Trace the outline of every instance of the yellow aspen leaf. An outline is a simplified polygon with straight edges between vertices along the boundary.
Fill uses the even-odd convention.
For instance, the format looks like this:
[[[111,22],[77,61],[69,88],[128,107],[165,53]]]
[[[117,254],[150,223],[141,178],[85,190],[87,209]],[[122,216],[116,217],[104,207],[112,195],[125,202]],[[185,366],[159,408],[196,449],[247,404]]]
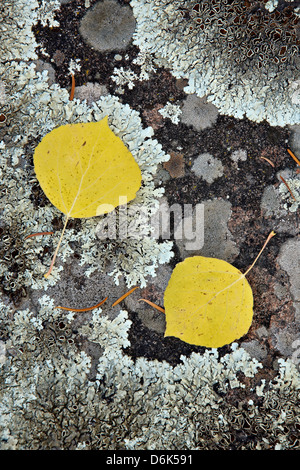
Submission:
[[[213,348],[218,348],[237,340],[248,332],[253,318],[253,297],[252,290],[247,280],[246,276],[255,264],[275,232],[271,230],[262,248],[249,268],[243,273],[227,262],[219,259],[196,256],[187,258],[182,262],[177,264],[172,274],[164,295],[164,301],[166,320],[166,327],[165,336],[175,336],[188,343]]]
[[[141,172],[139,167],[131,153],[119,137],[117,137],[109,127],[106,117],[98,122],[94,122],[63,125],[53,130],[44,137],[36,148],[34,154],[34,165],[37,178],[44,192],[54,206],[69,217],[76,218],[84,218],[96,216],[109,212],[119,205],[119,196],[125,196],[128,202],[135,198],[137,192],[141,185]]]
[[[110,212],[120,204],[124,204],[134,199],[141,184],[141,170],[131,153],[122,141],[109,127],[107,116],[98,122],[80,123],[63,125],[53,130],[44,137],[34,151],[34,167],[37,178],[44,192],[53,205],[66,215],[65,225],[50,267],[49,271],[45,276],[49,275],[52,269],[59,246],[69,218],[87,218],[104,214]]]
[[[166,318],[166,327],[165,336],[175,336],[188,343],[207,347],[216,348],[228,344],[246,334],[251,324],[253,315],[253,296],[251,287],[243,274],[236,268],[225,261],[218,259],[195,256],[187,258],[182,262],[177,264],[172,274],[164,296],[164,302]]]

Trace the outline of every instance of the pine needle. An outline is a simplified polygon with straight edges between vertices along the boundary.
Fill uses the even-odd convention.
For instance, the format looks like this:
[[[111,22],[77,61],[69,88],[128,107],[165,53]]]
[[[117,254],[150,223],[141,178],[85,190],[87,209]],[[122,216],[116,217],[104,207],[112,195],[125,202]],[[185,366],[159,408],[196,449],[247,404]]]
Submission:
[[[71,101],[73,100],[75,91],[75,79],[74,74],[71,74],[71,77],[72,81],[70,94],[69,99]]]
[[[259,158],[266,160],[274,169],[275,166],[273,162],[269,159],[265,157],[261,157]]]
[[[297,164],[300,166],[300,162],[290,149],[287,149],[287,151]]]
[[[293,199],[296,201],[296,199],[291,190],[288,184],[282,176],[280,174],[280,177],[283,182],[286,186],[290,193]]]
[[[92,310],[99,307],[100,306],[109,298],[107,296],[106,298],[97,304],[91,307],[84,308],[80,309],[65,307],[59,306],[54,307],[57,308],[69,311],[80,312],[84,312]]]
[[[116,306],[118,304],[124,299],[128,296],[135,290],[139,287],[137,286],[135,287],[134,287],[122,296],[116,301],[112,304],[112,307]]]
[[[145,302],[154,308],[163,313],[165,313],[165,310],[161,307],[158,306],[152,302],[148,300],[144,299],[139,299],[139,301],[143,301]]]
[[[30,238],[32,237],[46,235],[51,235],[55,232],[50,231],[48,232],[39,232],[31,234],[25,237],[25,240]]]

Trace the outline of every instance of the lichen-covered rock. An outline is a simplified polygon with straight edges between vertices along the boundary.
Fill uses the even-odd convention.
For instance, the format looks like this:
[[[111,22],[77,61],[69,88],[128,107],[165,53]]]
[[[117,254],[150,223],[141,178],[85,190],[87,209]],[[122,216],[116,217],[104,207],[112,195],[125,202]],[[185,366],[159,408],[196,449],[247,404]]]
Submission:
[[[292,170],[288,169],[284,171],[278,176],[284,179],[284,183],[281,179],[281,183],[279,187],[279,192],[282,199],[284,208],[291,212],[295,212],[299,209],[300,203],[300,175]]]
[[[296,427],[299,423],[299,373],[292,361],[279,360],[279,370],[275,378],[268,383],[259,380],[251,392],[252,399],[244,399],[242,403],[235,403],[235,394],[245,390],[244,379],[251,382],[263,366],[234,343],[229,353],[220,357],[216,350],[207,350],[203,355],[194,353],[188,358],[182,356],[181,363],[174,367],[165,362],[152,361],[139,357],[135,362],[121,350],[129,345],[128,332],[131,324],[125,311],[121,311],[112,322],[98,309],[94,311],[88,323],[81,326],[77,332],[72,331],[72,325],[52,310],[51,299],[45,297],[41,305],[41,319],[28,311],[18,311],[13,322],[10,310],[1,306],[3,321],[15,347],[2,347],[2,354],[5,359],[0,362],[0,379],[2,385],[0,389],[0,440],[2,449],[13,448],[28,450],[71,449],[117,450],[122,449],[196,449],[272,449],[279,446],[283,449],[290,449],[295,444]],[[90,380],[91,357],[76,348],[84,337],[101,347],[96,379]]]
[[[294,304],[297,312],[297,320],[300,324],[300,287],[299,283],[300,273],[300,244],[299,239],[295,238],[287,241],[281,248],[279,256],[278,261],[281,267],[288,273],[290,281],[291,287],[291,292],[293,296],[294,300]]]
[[[298,17],[294,4],[270,12],[264,8],[255,7],[251,2],[231,1],[203,1],[198,3],[194,0],[181,1],[159,0],[130,0],[137,23],[134,41],[143,52],[154,54],[158,64],[170,68],[176,78],[188,78],[189,82],[185,90],[189,93],[195,93],[201,97],[205,95],[222,113],[241,118],[245,116],[252,120],[259,122],[265,119],[272,125],[296,124],[300,122],[300,106],[296,98],[299,76],[299,38],[297,34]]]
[[[103,307],[79,314],[58,309],[54,300],[61,266],[56,269],[52,279],[45,281],[42,275],[48,264],[52,246],[60,235],[60,213],[51,206],[41,191],[33,174],[32,159],[33,150],[43,135],[56,126],[69,122],[97,120],[107,114],[111,124],[131,150],[142,169],[144,186],[136,202],[147,207],[158,201],[162,192],[154,187],[154,177],[158,164],[169,158],[154,138],[151,130],[143,128],[138,114],[113,96],[105,96],[90,105],[76,100],[70,102],[67,91],[54,84],[50,86],[46,72],[37,73],[34,63],[36,46],[31,27],[40,19],[53,25],[54,13],[60,2],[48,1],[7,0],[0,8],[5,21],[1,22],[0,88],[3,111],[7,116],[7,123],[0,127],[1,173],[1,285],[15,294],[21,287],[30,288],[30,296],[22,299],[23,305],[16,308],[6,294],[0,297],[0,449],[61,449],[126,450],[164,449],[168,450],[205,449],[288,449],[298,448],[300,375],[297,363],[290,359],[279,359],[270,379],[259,360],[264,358],[264,351],[248,346],[249,354],[235,343],[225,351],[207,350],[185,356],[174,366],[166,362],[130,356],[130,336],[133,325],[126,311],[112,308],[108,301]],[[156,266],[170,258],[171,246],[145,237],[141,240],[102,241],[93,219],[68,228],[58,261],[68,262],[75,248],[77,256],[64,272],[65,278],[72,277],[72,282],[59,284],[60,291],[74,288],[69,297],[65,291],[64,301],[81,291],[81,302],[88,302],[89,293],[98,294],[97,280],[87,288],[88,277],[107,260],[115,264],[115,278],[123,277],[121,285],[146,281],[146,277],[155,273]],[[218,242],[221,252],[234,257],[238,252],[227,228],[231,210],[230,201],[214,200],[208,204],[210,232],[218,234],[207,248],[215,250]],[[288,262],[297,247],[294,243],[284,246],[279,259],[283,270],[289,266]],[[28,234],[54,228],[54,236],[24,239]],[[169,265],[163,277],[156,276],[154,284],[162,289],[170,270]],[[134,310],[133,298],[128,297],[127,310]],[[108,289],[107,275],[101,277],[104,291]],[[284,347],[283,338],[278,336],[281,351]],[[14,21],[25,28],[11,28]],[[287,269],[289,275],[294,276],[295,270]],[[222,221],[216,220],[221,211]],[[152,323],[153,330],[159,325]]]
[[[61,267],[53,271],[53,277],[46,280],[43,275],[47,270],[51,256],[50,246],[58,241],[60,230],[55,222],[61,215],[49,202],[40,189],[34,174],[32,163],[32,156],[34,148],[45,134],[60,125],[77,121],[86,122],[100,120],[107,115],[110,126],[129,148],[142,171],[143,185],[134,202],[152,211],[163,193],[163,189],[155,188],[154,177],[158,165],[168,160],[169,156],[162,150],[162,146],[153,138],[152,128],[143,128],[139,114],[127,105],[122,105],[118,99],[109,95],[102,97],[90,105],[77,99],[70,101],[68,92],[55,84],[49,86],[47,71],[37,72],[34,53],[28,52],[27,62],[21,59],[21,44],[26,41],[23,36],[27,37],[27,28],[21,33],[13,31],[15,37],[13,42],[18,60],[8,60],[0,63],[2,86],[10,99],[5,102],[3,109],[9,128],[9,133],[2,132],[3,142],[0,135],[2,158],[0,163],[1,177],[1,190],[2,230],[5,236],[1,241],[0,249],[2,256],[0,264],[0,275],[5,293],[11,293],[18,301],[27,287],[44,288],[57,281]],[[129,286],[138,283],[145,285],[147,276],[153,276],[158,265],[167,261],[172,257],[172,242],[158,243],[150,234],[151,227],[139,238],[126,237],[120,240],[105,240],[98,236],[100,218],[82,220],[82,230],[67,230],[59,257],[63,263],[74,251],[74,244],[81,247],[81,262],[89,267],[88,275],[96,269],[102,269],[107,261],[113,260],[114,269],[112,273],[116,282],[120,276],[124,275]],[[40,11],[34,3],[35,9],[24,6],[24,20],[31,32],[30,25],[37,22],[45,5]],[[24,241],[25,237],[33,232],[54,231],[54,236],[39,238],[39,244],[35,238]],[[2,48],[5,43],[10,49],[11,39],[11,32],[2,35]],[[128,216],[127,222],[129,227],[138,216],[130,205],[132,211]],[[37,45],[32,34],[28,32],[33,50]],[[27,3],[19,0],[20,8]],[[52,7],[54,13],[57,2],[53,2]],[[15,10],[12,6],[8,14],[13,14]]]

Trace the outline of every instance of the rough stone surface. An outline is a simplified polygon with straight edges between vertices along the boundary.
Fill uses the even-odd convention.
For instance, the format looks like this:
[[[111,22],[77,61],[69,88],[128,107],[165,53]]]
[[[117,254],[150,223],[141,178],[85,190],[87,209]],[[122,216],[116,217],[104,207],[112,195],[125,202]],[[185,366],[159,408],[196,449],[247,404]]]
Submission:
[[[299,450],[300,383],[299,221],[299,210],[292,211],[293,200],[283,189],[282,175],[296,191],[298,182],[297,164],[287,154],[287,146],[297,154],[294,130],[283,126],[271,126],[266,122],[219,114],[209,126],[198,129],[177,119],[188,98],[188,80],[174,77],[167,66],[130,42],[120,51],[98,51],[85,43],[78,31],[82,19],[97,0],[47,1],[7,0],[0,5],[0,104],[0,216],[0,448],[19,450],[110,450],[117,454],[119,450]],[[35,147],[46,133],[61,124],[102,119],[106,114],[113,129],[128,146],[141,167],[143,178],[142,191],[128,209],[132,232],[138,226],[144,230],[141,238],[110,239],[100,218],[70,220],[51,277],[44,279],[63,226],[63,215],[54,208],[43,193],[35,177],[32,158]],[[147,304],[145,299],[163,309],[165,288],[176,264],[188,256],[199,255],[223,258],[244,272],[253,262],[271,230],[276,233],[247,277],[254,295],[254,317],[248,333],[231,344],[214,350],[186,343],[175,337],[165,337],[165,313]],[[146,237],[156,225],[145,223],[142,208],[154,208],[176,206],[179,216],[172,218],[159,239]],[[222,164],[222,174],[210,183],[192,170],[201,154],[209,154]],[[228,104],[236,94],[236,87],[222,88],[224,74],[219,77],[217,66],[215,87]],[[253,16],[275,12],[288,2],[259,2]],[[273,88],[275,105],[281,83],[288,83],[291,71],[283,61],[283,79]],[[171,27],[156,36],[151,32],[147,46],[155,48],[159,39],[173,31]],[[176,19],[186,24],[198,20],[197,7],[193,20],[187,12]],[[174,2],[169,2],[169,9],[158,10],[159,18],[172,16]],[[71,69],[75,76],[75,98],[70,101]],[[250,117],[253,110],[248,100],[243,100],[244,111]],[[269,116],[268,102],[263,102],[259,115]],[[200,246],[195,246],[188,235],[195,229]],[[297,83],[291,85],[293,102],[297,105]],[[267,59],[262,74],[274,70]],[[52,235],[25,237],[50,230]],[[181,233],[182,222],[187,222],[188,233]],[[123,9],[129,0],[114,1]],[[131,0],[142,8],[149,2]],[[180,65],[186,59],[177,48]],[[155,0],[150,4],[160,7],[163,0]],[[246,94],[250,89],[246,82],[242,87]],[[289,118],[283,101],[284,119]],[[185,38],[188,44],[191,33],[188,29]],[[102,307],[93,307],[107,297]],[[131,287],[137,288],[126,297]],[[149,10],[142,18],[147,21]]]

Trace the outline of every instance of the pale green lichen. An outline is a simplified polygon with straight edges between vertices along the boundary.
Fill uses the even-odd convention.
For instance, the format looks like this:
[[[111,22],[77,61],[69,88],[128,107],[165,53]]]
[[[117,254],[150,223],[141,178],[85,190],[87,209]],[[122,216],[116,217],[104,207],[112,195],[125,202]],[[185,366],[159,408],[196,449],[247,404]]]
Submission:
[[[121,94],[125,92],[124,91],[123,86],[127,86],[129,90],[132,90],[135,85],[135,81],[139,78],[138,77],[135,72],[129,69],[125,69],[122,67],[118,68],[114,68],[113,74],[111,78],[119,87],[117,92]]]
[[[231,352],[220,358],[217,350],[207,350],[203,355],[194,353],[189,358],[181,356],[181,363],[174,367],[166,362],[152,361],[140,358],[134,361],[122,351],[129,345],[128,334],[131,324],[124,310],[113,320],[109,320],[100,309],[94,311],[89,321],[73,333],[74,342],[67,341],[71,336],[63,333],[68,322],[61,318],[60,322],[65,327],[56,331],[53,323],[53,309],[48,308],[48,323],[43,322],[43,328],[28,311],[18,312],[19,318],[27,319],[27,324],[18,323],[20,330],[14,336],[14,347],[23,349],[19,355],[7,355],[6,360],[1,366],[0,409],[0,422],[2,447],[13,446],[19,449],[72,449],[83,447],[89,449],[221,449],[233,445],[241,449],[291,448],[294,443],[294,425],[299,422],[298,401],[300,387],[299,372],[291,361],[279,360],[279,374],[267,384],[263,383],[263,395],[259,387],[248,391],[252,397],[239,405],[225,400],[237,391],[246,389],[243,377],[251,381],[262,367],[260,363],[251,357],[234,343]],[[96,378],[89,380],[91,358],[76,348],[77,338],[85,338],[101,347],[102,353],[99,359]],[[14,324],[8,312],[4,320],[9,335],[13,334]],[[247,421],[247,431],[243,429],[244,439],[239,439],[239,433]]]
[[[252,120],[259,122],[265,119],[272,125],[294,124],[300,121],[300,108],[293,98],[295,92],[293,83],[299,78],[299,42],[296,31],[298,18],[295,5],[291,3],[291,10],[285,8],[275,13],[262,8],[257,8],[249,2],[241,2],[237,0],[226,2],[221,0],[216,2],[187,0],[184,3],[180,0],[130,0],[138,25],[134,34],[134,43],[146,54],[153,54],[157,65],[169,68],[175,77],[188,79],[188,86],[184,89],[188,93],[195,93],[201,97],[206,96],[221,112],[238,118],[247,117]]]
[[[169,102],[167,102],[165,106],[157,111],[165,118],[169,118],[173,124],[178,124],[180,121],[180,116],[182,113],[180,106]]]

